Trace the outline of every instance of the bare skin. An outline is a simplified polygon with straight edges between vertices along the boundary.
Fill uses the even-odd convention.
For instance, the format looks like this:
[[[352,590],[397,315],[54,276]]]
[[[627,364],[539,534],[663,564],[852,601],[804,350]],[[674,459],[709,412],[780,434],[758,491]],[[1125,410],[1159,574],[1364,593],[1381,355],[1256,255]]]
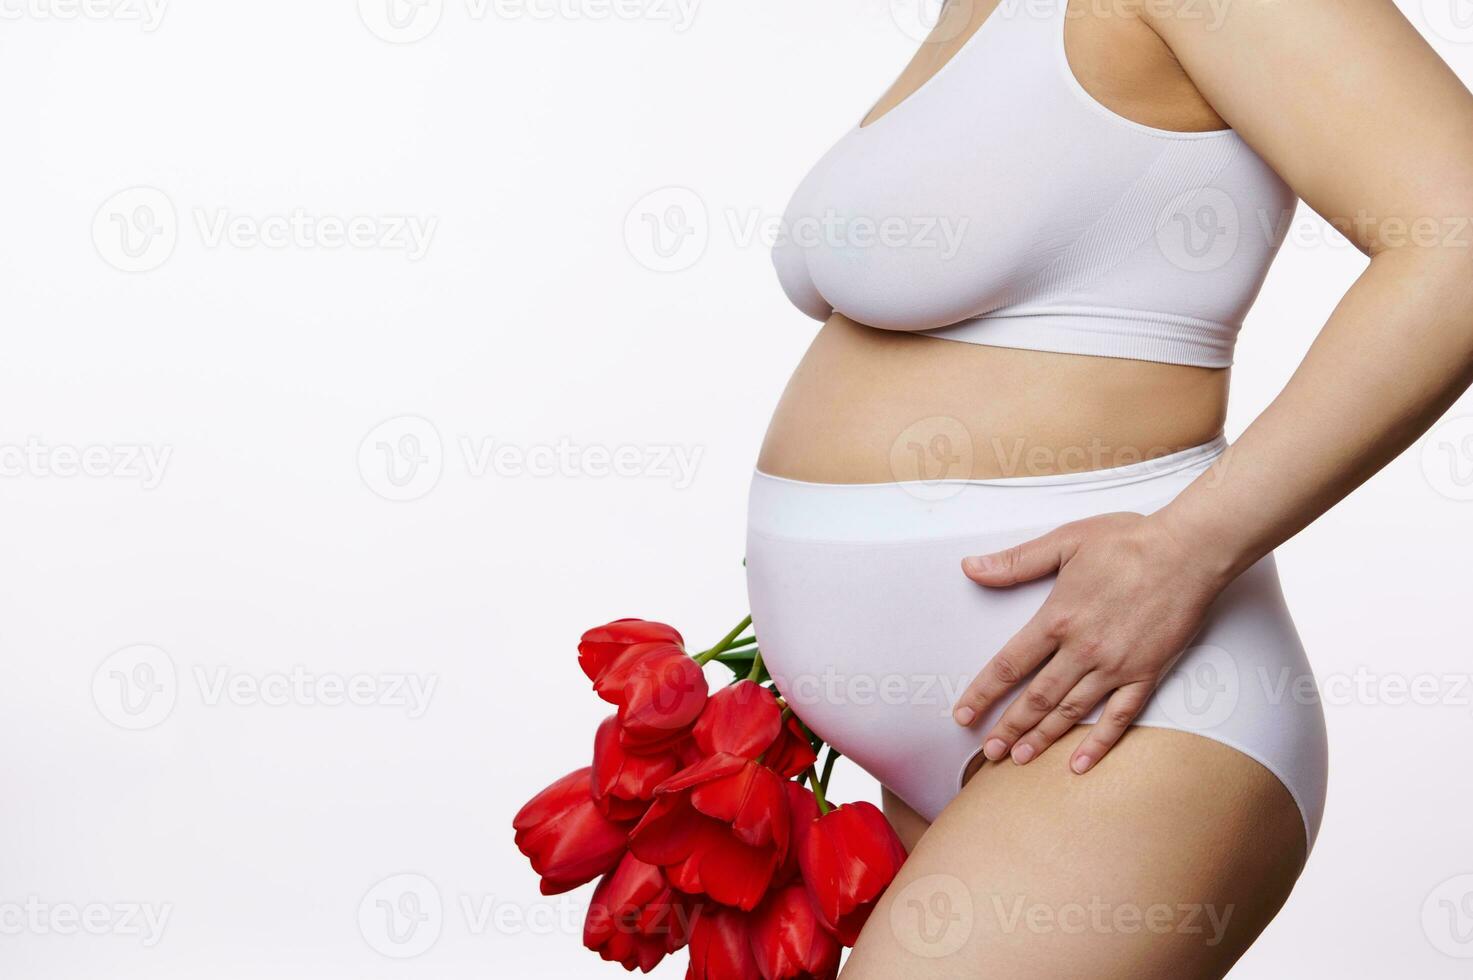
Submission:
[[[887,811],[914,843],[911,857],[875,912],[844,969],[844,977],[1050,978],[1157,980],[1223,976],[1285,902],[1303,864],[1305,841],[1301,816],[1284,787],[1269,773],[1217,742],[1176,731],[1135,728],[1100,766],[1084,777],[1072,777],[1063,766],[986,763],[929,831],[918,817],[887,797]],[[1087,735],[1083,727],[1063,739],[1066,751]]]
[[[1114,359],[986,347],[864,327],[836,314],[824,325],[795,372],[775,412],[757,465],[765,473],[813,482],[866,483],[943,478],[996,478],[1106,468],[1198,445],[1220,433],[1225,416],[1229,371]]]
[[[1087,92],[1122,116],[1159,128],[1202,131],[1231,124],[1312,208],[1335,223],[1370,259],[1285,390],[1228,452],[1228,463],[1152,516],[1104,515],[964,567],[981,589],[1058,574],[1040,615],[1001,651],[979,651],[979,677],[956,705],[956,723],[969,726],[995,700],[1012,704],[994,730],[976,732],[990,759],[931,828],[887,793],[887,813],[914,852],[843,969],[844,980],[975,978],[1221,978],[1280,908],[1304,862],[1304,824],[1282,784],[1244,754],[1187,733],[1130,726],[1226,584],[1345,496],[1419,437],[1473,381],[1473,245],[1454,234],[1473,211],[1473,98],[1388,0],[1303,0],[1207,6],[1185,1],[1074,3],[1065,39],[1071,65]],[[835,316],[825,325],[783,397],[758,463],[767,473],[814,482],[874,482],[942,476],[984,478],[1107,467],[1203,442],[1220,431],[1228,388],[1226,372],[982,347],[874,331]],[[1019,925],[991,903],[998,896],[1056,919],[1093,902],[1143,915],[1157,905],[1235,910],[1220,936],[1110,925],[1080,930]],[[871,113],[871,121],[902,102],[951,58],[997,3],[952,1],[929,42]],[[936,945],[963,900],[974,913],[956,949]],[[1048,662],[1022,698],[1008,681]],[[1106,711],[1094,727],[1072,722],[1102,700]]]

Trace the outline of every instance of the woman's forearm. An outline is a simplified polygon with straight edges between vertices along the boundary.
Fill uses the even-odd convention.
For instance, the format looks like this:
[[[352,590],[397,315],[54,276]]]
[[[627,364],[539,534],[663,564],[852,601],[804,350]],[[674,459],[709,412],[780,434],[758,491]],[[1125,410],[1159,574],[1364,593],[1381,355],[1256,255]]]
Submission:
[[[1464,232],[1455,244],[1382,250],[1347,293],[1285,389],[1227,451],[1217,465],[1155,516],[1161,526],[1202,560],[1207,576],[1223,585],[1305,527],[1406,449],[1473,383],[1473,244]]]

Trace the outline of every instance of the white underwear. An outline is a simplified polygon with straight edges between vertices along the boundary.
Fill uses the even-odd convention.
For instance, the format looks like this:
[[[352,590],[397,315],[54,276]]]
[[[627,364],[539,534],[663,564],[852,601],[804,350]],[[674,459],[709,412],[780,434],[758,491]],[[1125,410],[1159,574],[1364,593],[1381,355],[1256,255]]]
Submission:
[[[1052,577],[1003,590],[981,588],[961,574],[961,558],[1005,549],[1073,520],[1111,512],[1149,513],[1161,507],[1211,466],[1225,446],[1221,440],[1158,459],[1111,469],[1043,477],[878,484],[813,484],[756,473],[750,492],[747,568],[750,605],[763,656],[779,688],[806,724],[927,819],[933,821],[961,789],[966,770],[1006,702],[997,703],[978,724],[964,729],[952,720],[951,707],[978,671],[1037,611],[1052,588]],[[1215,602],[1201,631],[1135,723],[1190,732],[1227,744],[1262,764],[1283,783],[1301,810],[1310,847],[1320,826],[1326,792],[1327,742],[1317,686],[1281,591],[1272,555],[1239,577]],[[1099,707],[1082,723],[1097,720]]]

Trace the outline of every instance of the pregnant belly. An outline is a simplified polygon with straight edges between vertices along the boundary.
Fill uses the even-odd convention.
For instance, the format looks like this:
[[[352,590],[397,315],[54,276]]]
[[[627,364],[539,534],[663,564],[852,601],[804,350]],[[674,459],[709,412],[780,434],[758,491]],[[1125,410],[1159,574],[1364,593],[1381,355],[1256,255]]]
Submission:
[[[774,414],[758,463],[760,471],[785,478],[821,483],[863,483],[947,479],[990,479],[1085,471],[1125,465],[1207,442],[1222,430],[1226,409],[1228,371],[1136,361],[988,347],[863,327],[837,314],[824,325],[791,379]]]

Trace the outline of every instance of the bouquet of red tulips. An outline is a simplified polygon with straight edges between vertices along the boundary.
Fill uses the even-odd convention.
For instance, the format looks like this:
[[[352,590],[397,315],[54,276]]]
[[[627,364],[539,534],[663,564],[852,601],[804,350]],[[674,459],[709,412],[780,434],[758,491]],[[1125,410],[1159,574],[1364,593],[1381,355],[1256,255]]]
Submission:
[[[713,648],[691,656],[678,632],[665,624],[626,618],[586,632],[579,645],[579,662],[599,697],[618,708],[594,735],[592,765],[561,778],[529,801],[514,818],[515,841],[540,876],[543,895],[560,894],[599,878],[584,926],[584,945],[627,969],[648,972],[666,956],[689,946],[689,980],[822,980],[837,975],[842,947],[852,946],[870,913],[906,858],[905,850],[879,809],[866,802],[832,806],[824,796],[837,754],[830,747],[820,774],[816,766],[823,745],[782,701],[765,669],[747,618]],[[714,661],[734,672],[732,684],[711,694],[703,668]]]

